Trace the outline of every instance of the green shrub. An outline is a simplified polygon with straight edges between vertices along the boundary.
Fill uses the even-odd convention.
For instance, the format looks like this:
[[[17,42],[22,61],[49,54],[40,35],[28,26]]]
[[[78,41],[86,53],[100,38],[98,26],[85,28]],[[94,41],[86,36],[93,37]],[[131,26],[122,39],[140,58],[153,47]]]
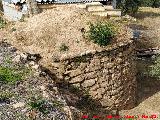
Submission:
[[[160,0],[141,0],[141,6],[146,7],[160,7]]]
[[[60,47],[60,51],[64,51],[62,52],[67,51],[69,50],[69,48],[66,44],[65,46],[65,43],[62,43]]]
[[[93,41],[95,43],[101,46],[105,46],[109,44],[110,41],[114,38],[116,33],[115,30],[115,26],[112,24],[108,22],[107,24],[107,22],[103,23],[101,22],[99,22],[95,24],[90,23],[90,27],[89,25],[90,30],[88,31],[88,35],[89,39]]]
[[[153,0],[153,2],[152,7],[159,8],[160,6],[160,0]]]

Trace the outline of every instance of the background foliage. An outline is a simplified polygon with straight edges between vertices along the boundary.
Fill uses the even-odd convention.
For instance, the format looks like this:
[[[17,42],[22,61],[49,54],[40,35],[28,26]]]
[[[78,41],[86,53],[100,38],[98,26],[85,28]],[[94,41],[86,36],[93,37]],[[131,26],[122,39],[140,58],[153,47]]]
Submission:
[[[160,0],[117,0],[117,8],[118,8],[122,9],[122,13],[123,15],[128,14],[134,16],[136,12],[137,12],[139,7],[153,7],[157,8],[160,7]]]

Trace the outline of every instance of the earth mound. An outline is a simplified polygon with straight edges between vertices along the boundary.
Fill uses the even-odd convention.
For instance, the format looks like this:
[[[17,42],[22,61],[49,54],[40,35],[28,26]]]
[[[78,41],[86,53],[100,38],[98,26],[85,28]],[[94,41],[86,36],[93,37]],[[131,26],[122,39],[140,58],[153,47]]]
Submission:
[[[88,40],[84,37],[84,33],[89,30],[89,24],[87,23],[93,23],[99,21],[104,21],[105,19],[103,18],[91,15],[90,13],[83,9],[77,8],[74,6],[64,6],[62,7],[57,7],[51,10],[48,10],[40,14],[28,19],[27,22],[18,22],[15,26],[16,31],[13,32],[14,39],[13,39],[12,43],[20,49],[31,53],[37,53],[41,54],[45,61],[50,62],[47,60],[52,60],[52,58],[53,54],[59,56],[70,54],[74,55],[75,54],[80,54],[80,53],[92,50],[97,50],[102,48],[100,46],[95,44]],[[62,49],[66,49],[66,51],[64,50],[60,50]]]

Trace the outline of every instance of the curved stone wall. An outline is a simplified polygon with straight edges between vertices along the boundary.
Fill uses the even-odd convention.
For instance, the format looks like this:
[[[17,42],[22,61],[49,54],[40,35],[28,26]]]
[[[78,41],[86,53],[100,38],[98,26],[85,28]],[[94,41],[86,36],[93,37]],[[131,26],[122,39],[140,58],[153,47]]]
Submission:
[[[56,68],[59,77],[64,80],[71,84],[75,85],[77,87],[82,88],[88,90],[93,99],[99,100],[102,106],[110,110],[116,109],[118,108],[120,110],[125,109],[129,109],[135,106],[135,100],[136,84],[135,67],[133,59],[134,50],[134,46],[132,41],[125,43],[121,43],[118,45],[116,45],[100,51],[91,51],[80,55],[74,56],[66,56],[61,58],[60,61],[56,61],[52,64],[54,68]]]

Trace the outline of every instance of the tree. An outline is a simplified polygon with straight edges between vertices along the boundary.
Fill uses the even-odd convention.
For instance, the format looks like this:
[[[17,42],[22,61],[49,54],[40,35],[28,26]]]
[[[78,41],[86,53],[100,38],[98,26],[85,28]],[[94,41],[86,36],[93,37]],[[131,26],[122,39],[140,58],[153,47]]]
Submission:
[[[122,15],[128,14],[132,16],[134,16],[136,12],[137,12],[140,5],[140,0],[117,0],[117,6],[119,9],[120,7],[122,11]]]
[[[153,1],[152,7],[155,8],[153,7],[157,8],[160,7],[160,0],[153,0]]]

